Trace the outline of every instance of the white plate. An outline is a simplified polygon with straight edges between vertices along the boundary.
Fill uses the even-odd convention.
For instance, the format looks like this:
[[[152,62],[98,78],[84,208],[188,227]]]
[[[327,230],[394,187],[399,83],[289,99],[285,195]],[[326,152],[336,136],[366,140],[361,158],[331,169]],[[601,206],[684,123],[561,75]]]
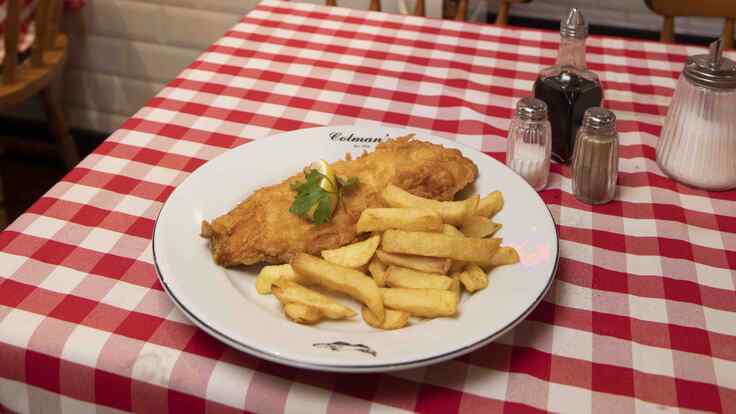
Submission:
[[[315,160],[324,159],[330,162],[343,158],[347,152],[357,155],[374,147],[376,143],[354,141],[358,137],[382,139],[404,135],[412,131],[372,127],[349,126],[314,128],[289,132],[258,140],[228,151],[197,170],[178,186],[161,209],[154,231],[153,248],[156,268],[163,287],[180,309],[198,326],[213,336],[237,349],[265,359],[297,367],[329,371],[354,372],[371,372],[404,369],[439,362],[471,351],[494,340],[526,317],[541,300],[551,284],[556,269],[558,253],[558,238],[551,214],[537,193],[522,179],[498,161],[482,153],[448,140],[417,133],[417,138],[460,150],[479,167],[480,174],[474,190],[483,195],[493,190],[502,190],[506,206],[495,218],[504,225],[499,234],[507,245],[514,246],[522,256],[519,264],[497,268],[491,272],[489,287],[471,296],[464,295],[459,317],[422,321],[397,331],[380,331],[367,326],[358,315],[353,321],[323,322],[313,327],[297,325],[286,320],[273,296],[256,294],[253,282],[259,268],[225,269],[214,264],[205,240],[199,237],[200,222],[224,214],[260,187],[280,182]],[[351,306],[359,312],[359,307],[353,302]]]

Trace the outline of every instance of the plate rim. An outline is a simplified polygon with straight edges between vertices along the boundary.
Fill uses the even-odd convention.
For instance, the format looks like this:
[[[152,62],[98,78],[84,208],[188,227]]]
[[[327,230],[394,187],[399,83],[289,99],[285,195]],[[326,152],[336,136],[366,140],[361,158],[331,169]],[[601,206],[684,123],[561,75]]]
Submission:
[[[355,373],[385,372],[409,369],[437,363],[457,357],[473,351],[493,341],[508,332],[528,317],[531,312],[539,305],[548,292],[556,278],[560,258],[559,243],[559,232],[553,215],[546,203],[542,202],[552,223],[555,236],[555,261],[546,285],[541,292],[519,317],[510,322],[506,326],[475,342],[437,355],[405,361],[385,364],[330,364],[307,362],[271,353],[241,342],[214,327],[207,324],[188,308],[174,293],[166,281],[157,259],[156,248],[156,232],[160,218],[173,192],[173,191],[161,207],[156,217],[152,234],[151,242],[153,262],[157,278],[166,293],[176,306],[190,321],[210,335],[229,346],[242,352],[277,363],[293,367],[312,370],[330,372]],[[384,126],[352,124],[354,125],[329,125],[298,129],[300,131],[314,130],[323,128],[354,127],[358,128],[365,127],[378,128]],[[480,153],[493,159],[490,155],[457,141],[451,141],[455,144]],[[407,127],[398,127],[385,126],[390,130],[400,130],[412,133]],[[298,131],[292,130],[270,135],[262,138],[275,138],[283,134]],[[179,183],[174,191],[188,179],[196,170]],[[430,132],[431,137],[450,141],[446,138],[437,136]],[[245,145],[258,141],[254,140],[241,145]],[[216,160],[219,155],[208,161]],[[498,163],[507,168],[504,163]],[[220,155],[227,153],[228,149]]]

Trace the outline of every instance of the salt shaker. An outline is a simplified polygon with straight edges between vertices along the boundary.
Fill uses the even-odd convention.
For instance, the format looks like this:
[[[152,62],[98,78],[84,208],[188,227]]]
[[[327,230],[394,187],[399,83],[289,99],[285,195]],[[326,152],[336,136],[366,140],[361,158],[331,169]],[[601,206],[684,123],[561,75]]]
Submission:
[[[515,116],[511,123],[507,143],[506,165],[526,180],[535,190],[539,191],[545,188],[547,184],[549,172],[551,149],[551,127],[547,117],[547,105],[541,100],[531,97],[524,97],[517,103]]]
[[[615,194],[616,184],[618,173],[618,136],[615,124],[616,119],[614,114],[609,110],[599,107],[593,107],[586,111],[581,126],[577,134],[573,157],[572,172],[572,187],[575,197],[588,204],[603,204],[612,200]]]
[[[670,177],[690,186],[711,190],[726,190],[736,187],[736,62],[722,56],[722,42],[718,40],[710,45],[710,54],[693,56],[688,58],[678,82],[665,120],[657,147],[657,162],[662,170]]]

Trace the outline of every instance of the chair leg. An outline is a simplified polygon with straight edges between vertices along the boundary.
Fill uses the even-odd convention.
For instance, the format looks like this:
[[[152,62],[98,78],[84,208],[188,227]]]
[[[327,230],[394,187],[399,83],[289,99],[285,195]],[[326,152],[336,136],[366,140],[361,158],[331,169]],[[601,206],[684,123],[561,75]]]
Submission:
[[[455,17],[456,22],[457,21],[465,21],[467,17],[468,0],[459,0],[457,9],[457,13]]]
[[[664,43],[674,43],[674,16],[665,16],[663,22],[662,30],[660,37],[660,41]]]
[[[727,18],[724,24],[724,28],[722,34],[723,44],[725,49],[732,49],[735,47],[734,42],[734,24],[736,19],[731,18]]]
[[[7,214],[5,206],[5,198],[3,188],[2,176],[0,174],[0,232],[7,226]],[[0,146],[0,156],[4,153],[4,148]]]
[[[76,165],[80,161],[76,145],[72,137],[69,133],[69,128],[67,124],[58,98],[58,94],[52,85],[42,91],[41,94],[52,135],[54,136],[58,149],[66,167],[70,169]]]
[[[7,213],[5,207],[5,201],[2,182],[2,177],[0,177],[0,231],[4,229],[7,225]]]
[[[426,16],[426,7],[425,0],[417,0],[415,6],[414,15],[422,17]]]
[[[511,5],[508,1],[502,1],[499,6],[499,9],[495,23],[497,25],[502,26],[506,26],[508,23],[508,18]]]

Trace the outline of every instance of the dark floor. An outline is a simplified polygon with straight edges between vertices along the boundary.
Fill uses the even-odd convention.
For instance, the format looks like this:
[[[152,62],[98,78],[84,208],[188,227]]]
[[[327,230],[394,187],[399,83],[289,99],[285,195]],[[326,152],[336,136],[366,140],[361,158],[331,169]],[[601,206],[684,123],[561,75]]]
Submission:
[[[62,163],[52,154],[32,154],[10,148],[0,158],[0,175],[3,181],[8,222],[12,221],[64,176],[66,171]],[[44,125],[0,118],[0,136],[12,136],[24,139],[44,141],[48,140]],[[630,37],[653,40],[658,40],[658,32],[624,29],[601,26],[591,26],[590,30],[591,34],[598,34]],[[88,155],[108,134],[77,130],[73,132],[82,156]],[[555,30],[559,28],[559,22],[510,16],[510,25],[540,28]],[[699,37],[678,35],[677,39],[679,43],[706,45],[714,39]],[[490,22],[495,21],[495,14],[487,16]]]
[[[4,205],[7,213],[9,223],[27,209],[66,174],[67,170],[55,153],[31,151],[25,150],[3,139],[3,137],[13,137],[18,140],[37,141],[51,143],[50,138],[44,124],[6,119],[0,119],[0,166],[0,171],[5,199]],[[81,158],[87,155],[98,145],[103,141],[107,134],[96,133],[87,131],[72,130]]]

